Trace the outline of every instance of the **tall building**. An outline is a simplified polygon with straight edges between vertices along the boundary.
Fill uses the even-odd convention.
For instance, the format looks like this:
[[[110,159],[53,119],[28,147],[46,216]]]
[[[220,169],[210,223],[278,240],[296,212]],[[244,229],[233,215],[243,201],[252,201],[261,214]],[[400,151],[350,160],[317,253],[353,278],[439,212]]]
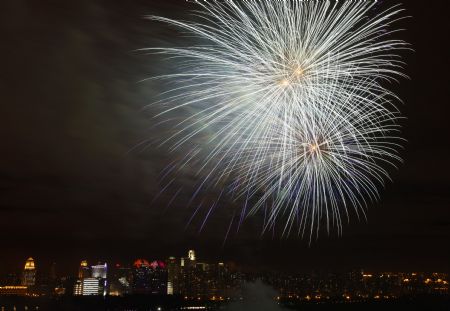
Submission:
[[[93,278],[103,279],[107,279],[107,263],[103,263],[105,264],[101,264],[95,265],[91,267],[92,271],[92,274],[91,274]]]
[[[196,260],[195,251],[193,250],[189,250],[188,252],[188,256],[189,260],[194,261]]]
[[[97,265],[95,265],[91,267],[91,271],[92,277],[93,278],[97,279],[97,283],[99,287],[98,290],[98,294],[101,295],[106,296],[108,292],[108,281],[107,283],[108,268],[107,263],[101,264],[100,263]]]
[[[107,284],[105,279],[94,278],[90,277],[91,278],[85,278],[81,280],[77,280],[74,285],[73,291],[73,295],[76,296],[97,296],[101,295],[105,296],[107,294],[107,290],[106,286]]]
[[[81,280],[85,278],[87,278],[91,277],[91,271],[89,265],[88,267],[88,262],[85,260],[83,260],[80,264],[78,275],[78,278]]]
[[[76,296],[82,296],[83,294],[83,281],[81,280],[77,280],[75,284],[74,283],[73,295]]]
[[[33,258],[29,257],[31,258],[28,258],[25,264],[22,276],[22,282],[21,282],[23,286],[34,286],[36,282],[36,269],[35,264]]]
[[[100,280],[96,278],[86,278],[82,280],[82,295],[85,296],[90,296],[99,295],[102,293],[102,289],[100,285]]]
[[[109,296],[121,296],[126,295],[131,293],[132,275],[132,271],[129,267],[120,265],[121,264],[117,264],[111,267],[113,268],[108,272],[109,290]]]
[[[166,295],[168,290],[167,283],[168,279],[168,275],[166,265],[163,261],[153,261],[150,265],[151,269],[150,274],[150,282],[151,294],[160,295]]]
[[[84,286],[84,282],[82,282],[86,279],[91,278],[91,269],[88,264],[87,260],[83,260],[80,264],[78,272],[78,280],[75,282],[73,290],[73,295],[76,296],[82,296],[83,294]]]
[[[151,293],[150,275],[151,273],[150,263],[144,259],[138,259],[134,262],[132,274],[133,275],[132,290],[134,294],[147,294]]]
[[[180,270],[180,265],[177,264],[177,261],[175,257],[169,257],[167,264],[168,281],[167,282],[167,294],[170,295],[179,294]]]
[[[133,280],[132,289],[133,293],[138,294],[148,294],[163,295],[167,294],[167,273],[166,264],[162,261],[154,261],[150,263],[144,259],[139,259],[135,261],[133,268]]]
[[[227,267],[223,262],[219,262],[217,266],[217,287],[219,292],[224,296],[229,296],[227,289],[227,278],[228,274]]]
[[[74,296],[79,296],[106,295],[108,290],[107,281],[107,263],[100,264],[89,267],[87,260],[83,260],[80,264],[78,275],[78,279],[74,285],[73,292]]]
[[[197,270],[196,255],[194,250],[189,250],[186,258],[181,258],[180,275],[180,287],[179,292],[184,296],[190,299],[194,299],[199,298],[201,274]]]
[[[242,275],[236,271],[232,273],[230,266],[226,265],[222,262],[214,263],[198,262],[195,251],[189,250],[187,257],[181,258],[178,275],[178,291],[173,293],[180,294],[186,299],[191,300],[203,299],[222,300],[232,297],[241,297],[241,289],[243,281]],[[172,281],[175,269],[174,260],[169,258],[168,268],[169,278],[169,288]]]

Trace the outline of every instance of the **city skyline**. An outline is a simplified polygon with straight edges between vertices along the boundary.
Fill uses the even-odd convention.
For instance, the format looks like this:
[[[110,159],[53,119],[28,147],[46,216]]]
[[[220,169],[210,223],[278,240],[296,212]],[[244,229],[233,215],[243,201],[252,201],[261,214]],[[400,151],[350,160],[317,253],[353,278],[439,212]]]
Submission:
[[[405,273],[411,273],[411,271],[418,273],[448,273],[448,271],[434,269],[432,266],[422,270],[413,270],[404,269],[400,270],[392,269],[373,269],[362,266],[355,266],[347,268],[334,269],[330,267],[326,268],[316,268],[308,270],[304,269],[288,269],[280,267],[253,267],[241,264],[235,260],[227,260],[202,258],[197,261],[197,251],[190,249],[183,255],[174,256],[168,255],[157,257],[129,257],[135,259],[123,260],[112,260],[107,258],[97,259],[89,258],[80,256],[80,259],[72,259],[75,264],[70,265],[70,269],[66,267],[62,269],[61,265],[54,261],[48,261],[40,262],[31,256],[23,262],[18,262],[12,266],[4,266],[0,276],[4,276],[10,274],[15,274],[18,278],[18,282],[23,285],[24,271],[32,271],[31,284],[35,282],[38,270],[41,278],[44,275],[56,275],[59,277],[76,277],[80,279],[84,278],[82,270],[84,266],[89,275],[93,273],[97,276],[98,274],[107,273],[102,271],[107,271],[111,269],[123,267],[129,268],[140,265],[153,267],[161,265],[165,269],[169,269],[170,263],[176,262],[178,265],[190,260],[201,264],[213,262],[223,264],[231,265],[236,269],[243,272],[254,273],[268,272],[281,273],[286,275],[293,274],[291,275],[306,273],[345,273],[353,271],[365,271],[369,273],[384,273],[388,272]],[[101,271],[95,273],[94,270]]]
[[[78,264],[78,274],[68,276],[58,275],[54,265],[52,270],[45,275],[39,271],[34,259],[30,257],[25,262],[21,275],[16,278],[12,275],[0,278],[0,297],[42,297],[46,299],[61,297],[115,297],[142,296],[152,297],[173,296],[185,301],[220,302],[242,301],[250,298],[246,293],[248,286],[257,286],[258,282],[274,288],[274,295],[271,299],[280,303],[319,303],[323,301],[337,301],[357,303],[363,301],[392,300],[406,297],[415,298],[425,295],[446,299],[449,294],[449,274],[434,272],[398,272],[392,271],[377,272],[360,269],[344,272],[320,271],[283,273],[273,270],[245,272],[235,265],[221,262],[206,262],[200,259],[194,250],[188,250],[183,257],[169,257],[165,260],[150,261],[140,258],[131,263],[122,265],[103,262],[93,263],[83,260]]]

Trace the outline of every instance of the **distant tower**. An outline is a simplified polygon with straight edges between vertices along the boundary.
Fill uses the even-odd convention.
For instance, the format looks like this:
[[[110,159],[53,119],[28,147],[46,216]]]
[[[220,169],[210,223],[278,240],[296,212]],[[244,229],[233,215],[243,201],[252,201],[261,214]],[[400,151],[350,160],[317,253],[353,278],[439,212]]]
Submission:
[[[85,260],[83,260],[80,264],[78,275],[78,278],[81,280],[91,277],[91,273],[90,268],[88,265],[88,262]]]
[[[191,261],[195,261],[196,260],[195,251],[193,250],[189,250],[188,255],[188,257]]]
[[[103,264],[99,264],[91,267],[92,271],[92,277],[95,278],[102,279],[106,279],[107,277],[107,264],[105,263]]]
[[[186,266],[188,268],[195,268],[196,264],[196,255],[194,250],[189,250],[188,253],[188,257],[184,259],[184,266]]]
[[[177,263],[177,261],[175,257],[169,257],[168,261],[167,262],[168,280],[167,285],[167,294],[170,295],[178,294],[179,293],[180,271],[180,267]]]
[[[162,261],[157,260],[150,263],[151,270],[150,275],[150,280],[151,294],[162,295],[166,295],[168,291],[168,285],[167,287],[168,277],[168,273],[166,263]]]
[[[132,290],[134,294],[151,294],[151,273],[152,273],[151,269],[150,264],[147,260],[143,259],[137,259],[134,263],[132,272],[133,276],[132,286]]]
[[[197,264],[196,263],[196,255],[194,250],[188,250],[188,256],[182,262],[180,269],[179,293],[185,296],[192,298],[197,298],[198,288],[199,281],[198,283],[199,276],[198,272],[196,268]]]
[[[104,296],[106,296],[108,292],[108,288],[107,275],[108,268],[107,263],[102,264],[100,263],[96,265],[91,267],[92,274],[92,278],[97,279],[98,292]],[[83,283],[83,290],[86,285],[84,281]],[[91,281],[93,285],[93,283],[95,282]]]
[[[25,286],[34,286],[36,282],[36,269],[35,264],[33,258],[29,257],[31,258],[28,258],[25,264],[24,269],[22,276],[22,285]]]

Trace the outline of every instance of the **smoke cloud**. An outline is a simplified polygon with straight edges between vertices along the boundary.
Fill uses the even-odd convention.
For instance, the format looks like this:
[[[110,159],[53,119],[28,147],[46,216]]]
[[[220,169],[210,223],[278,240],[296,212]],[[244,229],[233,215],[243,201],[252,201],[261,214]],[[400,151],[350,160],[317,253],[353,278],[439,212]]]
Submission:
[[[277,302],[274,298],[277,296],[277,292],[271,287],[259,280],[253,283],[247,283],[244,288],[244,300],[241,302],[235,302],[229,305],[226,311],[282,311],[287,309],[280,307]]]

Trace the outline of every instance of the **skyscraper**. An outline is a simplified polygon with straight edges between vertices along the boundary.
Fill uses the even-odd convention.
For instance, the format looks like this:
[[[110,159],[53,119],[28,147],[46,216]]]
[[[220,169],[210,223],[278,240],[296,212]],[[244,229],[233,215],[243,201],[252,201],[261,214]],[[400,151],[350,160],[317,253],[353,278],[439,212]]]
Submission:
[[[22,276],[22,282],[21,282],[23,286],[34,286],[36,282],[36,269],[35,264],[33,258],[29,257],[31,258],[28,258],[25,264]]]
[[[90,296],[99,295],[103,292],[102,291],[100,284],[100,280],[96,278],[84,278],[82,282],[82,295],[85,296]]]
[[[188,257],[191,261],[195,261],[196,260],[195,251],[193,250],[189,250],[188,253]]]
[[[167,288],[168,275],[166,265],[163,261],[153,261],[150,265],[151,270],[150,271],[150,282],[151,294],[160,295],[165,295],[167,294],[168,286]]]
[[[187,258],[182,258],[181,262],[180,273],[180,293],[189,298],[197,298],[199,291],[199,273],[197,273],[196,260],[195,250],[189,250]]]
[[[97,292],[101,295],[106,296],[108,292],[107,274],[108,268],[107,263],[101,264],[100,263],[97,265],[95,265],[91,267],[92,274],[92,278],[96,279],[97,280],[97,284],[99,287]]]
[[[113,268],[108,272],[109,290],[109,295],[116,296],[122,296],[131,293],[132,277],[132,269],[126,266],[122,266],[121,264],[117,264],[111,267]]]
[[[150,263],[144,259],[139,259],[135,261],[133,268],[133,286],[132,284],[133,293],[138,294],[150,294],[163,295],[167,294],[167,273],[166,264],[162,261],[154,261]]]
[[[91,277],[91,273],[90,268],[88,265],[88,262],[85,260],[83,260],[80,264],[78,275],[78,278],[81,280],[85,278],[87,278]]]
[[[170,295],[179,294],[180,288],[179,289],[180,268],[175,257],[169,257],[167,264],[168,279],[167,284],[167,294]]]
[[[89,267],[87,260],[83,260],[80,264],[78,275],[78,280],[74,286],[74,295],[77,296],[81,295],[85,296],[98,295],[106,295],[108,290],[107,275],[107,263],[100,264]]]
[[[147,294],[151,293],[150,275],[151,273],[150,263],[144,259],[137,259],[134,263],[132,272],[133,276],[132,290],[134,294]]]
[[[91,267],[92,271],[92,277],[94,278],[103,279],[107,279],[107,263],[103,263],[105,264],[101,264],[95,265]]]
[[[77,280],[75,284],[74,283],[73,295],[75,296],[79,296],[83,295],[83,281],[81,280]]]
[[[84,280],[90,278],[91,278],[91,270],[88,264],[87,260],[82,260],[80,264],[78,272],[78,280],[75,282],[73,290],[73,295],[76,296],[80,296],[84,295]]]

